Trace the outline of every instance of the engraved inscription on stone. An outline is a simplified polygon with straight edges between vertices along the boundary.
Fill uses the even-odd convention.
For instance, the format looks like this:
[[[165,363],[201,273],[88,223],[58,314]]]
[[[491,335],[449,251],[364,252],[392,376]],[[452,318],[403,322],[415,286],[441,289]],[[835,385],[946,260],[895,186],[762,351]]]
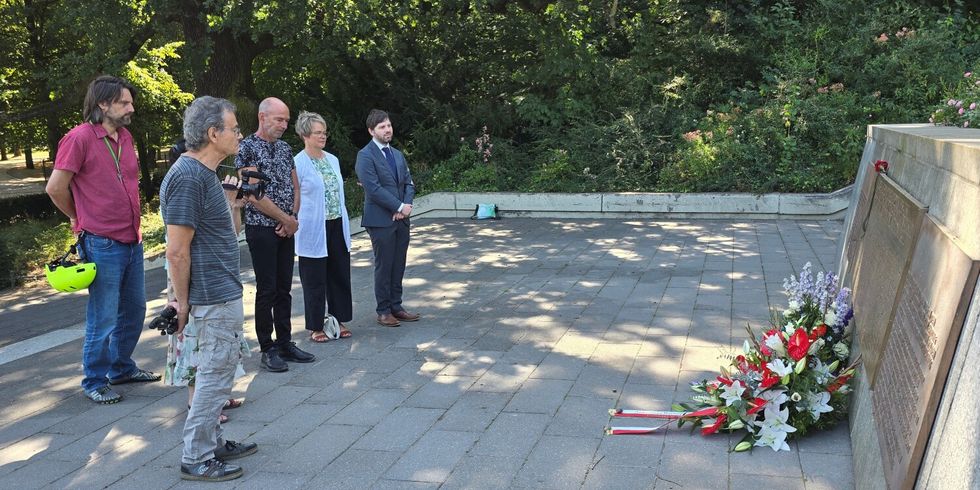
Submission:
[[[959,335],[980,270],[980,262],[968,257],[930,216],[922,220],[922,226],[905,282],[900,293],[890,334],[887,339],[872,392],[873,404],[877,423],[884,470],[889,488],[912,488],[922,459]]]
[[[849,286],[853,284],[853,278],[856,271],[855,262],[860,249],[861,242],[865,235],[868,220],[872,194],[877,178],[877,172],[868,169],[859,192],[854,213],[851,218],[848,229],[845,235],[846,239],[844,246],[844,261],[842,265],[843,283]]]
[[[886,175],[878,175],[873,189],[869,211],[859,252],[853,265],[855,273],[853,285],[854,295],[854,322],[859,341],[860,351],[870,383],[875,386],[877,370],[894,315],[896,300],[903,283],[925,212],[925,207],[905,192]],[[862,225],[858,223],[856,231],[860,231]]]

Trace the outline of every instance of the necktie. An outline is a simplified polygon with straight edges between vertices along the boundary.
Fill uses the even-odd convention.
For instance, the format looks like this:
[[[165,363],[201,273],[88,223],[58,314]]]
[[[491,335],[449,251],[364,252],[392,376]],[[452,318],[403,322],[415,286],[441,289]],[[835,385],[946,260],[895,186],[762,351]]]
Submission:
[[[398,174],[394,156],[389,146],[382,148],[384,155],[392,174],[397,182]]]

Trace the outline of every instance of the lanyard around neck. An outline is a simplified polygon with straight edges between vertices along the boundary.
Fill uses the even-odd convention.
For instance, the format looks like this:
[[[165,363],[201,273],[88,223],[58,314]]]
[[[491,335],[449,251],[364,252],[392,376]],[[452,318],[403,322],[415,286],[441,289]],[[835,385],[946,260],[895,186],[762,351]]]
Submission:
[[[121,183],[123,180],[120,164],[121,148],[121,144],[119,153],[116,153],[109,142],[108,136],[104,136],[103,139],[109,152],[113,159],[117,173],[117,177]]]

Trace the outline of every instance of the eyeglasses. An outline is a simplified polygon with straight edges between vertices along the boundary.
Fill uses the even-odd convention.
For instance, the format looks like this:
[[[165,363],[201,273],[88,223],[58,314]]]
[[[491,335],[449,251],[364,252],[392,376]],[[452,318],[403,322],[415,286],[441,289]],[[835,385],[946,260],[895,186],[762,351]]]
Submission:
[[[226,128],[222,128],[220,129],[221,131],[228,130],[234,132],[236,136],[241,136],[242,134],[240,127],[236,126],[235,127],[230,129]]]
[[[329,135],[329,132],[325,131],[313,131],[312,133],[311,131],[311,136],[325,136]]]

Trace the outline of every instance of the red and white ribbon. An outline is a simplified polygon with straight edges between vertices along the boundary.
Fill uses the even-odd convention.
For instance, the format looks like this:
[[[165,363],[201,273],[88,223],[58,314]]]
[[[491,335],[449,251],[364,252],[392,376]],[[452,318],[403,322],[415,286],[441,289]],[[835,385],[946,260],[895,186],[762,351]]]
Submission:
[[[633,410],[621,409],[610,409],[609,412],[610,416],[615,417],[649,418],[657,419],[676,420],[684,416],[688,412],[670,411]]]

